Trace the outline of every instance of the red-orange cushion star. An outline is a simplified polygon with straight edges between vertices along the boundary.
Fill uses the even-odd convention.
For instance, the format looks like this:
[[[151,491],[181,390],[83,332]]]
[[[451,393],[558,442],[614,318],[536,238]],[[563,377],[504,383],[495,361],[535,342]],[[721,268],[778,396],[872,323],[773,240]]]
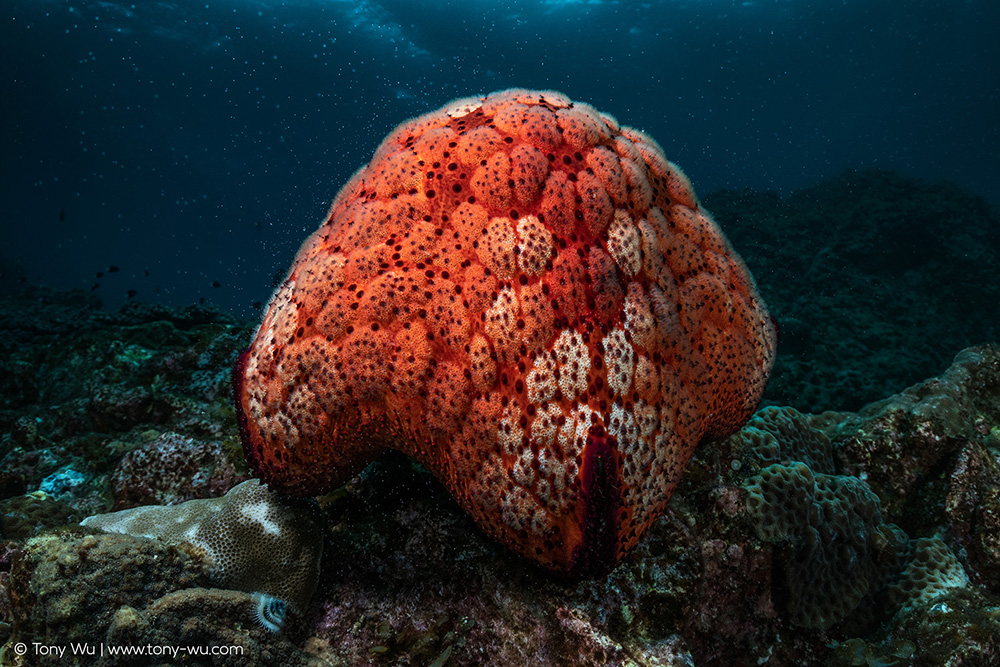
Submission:
[[[625,555],[663,510],[695,446],[739,429],[757,405],[773,362],[776,334],[750,274],[694,194],[687,179],[651,138],[559,93],[515,90],[462,100],[399,126],[337,196],[325,223],[306,241],[237,369],[237,400],[247,459],[263,480],[288,493],[318,495],[342,484],[388,447],[410,454],[439,478],[486,532],[516,551],[556,570],[580,576],[607,571]]]

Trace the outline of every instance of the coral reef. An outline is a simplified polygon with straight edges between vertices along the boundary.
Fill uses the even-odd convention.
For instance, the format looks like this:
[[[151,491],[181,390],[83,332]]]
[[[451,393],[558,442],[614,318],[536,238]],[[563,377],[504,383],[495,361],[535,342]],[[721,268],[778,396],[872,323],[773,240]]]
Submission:
[[[247,475],[238,472],[235,465],[225,457],[222,444],[217,441],[204,441],[168,432],[157,435],[150,441],[126,453],[115,467],[109,479],[116,509],[125,509],[142,505],[172,504],[198,498],[208,498],[223,495],[237,484],[246,480]]]
[[[856,414],[830,415],[831,424],[827,431],[839,443],[836,453],[841,468],[848,474],[864,478],[881,500],[884,507],[909,534],[932,535],[936,525],[948,525],[947,508],[955,515],[960,502],[967,505],[973,497],[984,504],[962,520],[971,522],[977,514],[987,523],[968,536],[980,544],[973,550],[985,558],[984,567],[995,569],[998,556],[983,548],[992,538],[982,531],[990,522],[991,498],[987,487],[996,488],[990,481],[1000,437],[996,426],[1000,421],[1000,353],[995,345],[967,349],[957,355],[951,367],[938,377],[919,383],[896,395],[869,405]]]
[[[212,580],[220,587],[267,594],[288,603],[294,609],[304,609],[315,588],[321,559],[324,533],[322,516],[312,501],[281,496],[253,479],[241,483],[219,498],[192,500],[173,506],[145,506],[87,517],[80,523],[85,527],[135,536],[160,539],[173,544],[187,542],[203,550],[207,561],[212,564]]]
[[[697,453],[664,517],[608,577],[577,583],[564,582],[514,556],[483,537],[430,474],[398,455],[381,459],[321,503],[330,535],[316,597],[280,634],[271,633],[258,623],[256,601],[248,594],[207,589],[215,583],[207,572],[179,592],[162,588],[175,574],[158,570],[163,554],[154,559],[135,549],[178,549],[159,542],[106,534],[93,538],[131,540],[108,569],[108,577],[135,570],[162,583],[140,599],[137,592],[111,596],[117,581],[86,579],[76,570],[60,584],[98,591],[84,609],[105,624],[90,631],[96,642],[176,641],[176,628],[190,628],[196,639],[246,647],[255,656],[279,656],[321,664],[432,664],[458,666],[492,664],[602,665],[775,664],[940,664],[991,665],[1000,655],[995,585],[975,575],[971,533],[949,517],[969,518],[961,503],[997,487],[982,453],[997,450],[994,431],[981,428],[946,457],[955,467],[939,497],[958,499],[911,539],[889,522],[898,520],[885,503],[872,507],[873,490],[850,471],[845,448],[865,417],[851,413],[801,414],[789,408],[764,408],[738,434]],[[959,401],[936,401],[927,408],[942,423],[955,423],[955,407],[975,403],[980,424],[996,424],[1000,409],[995,394],[981,393],[1000,378],[993,346],[961,353],[954,367],[929,385],[948,386]],[[794,516],[777,504],[771,513],[751,502],[749,489],[776,465],[813,479],[811,509]],[[29,543],[16,562],[58,562],[60,545],[88,538],[69,535]],[[825,596],[794,600],[794,586],[819,567],[829,581],[839,572],[852,586],[827,586]],[[59,630],[16,622],[17,638],[41,633],[55,643],[83,631],[76,620]],[[45,604],[19,594],[11,599],[13,618],[44,618]],[[826,554],[835,531],[867,533],[867,539],[847,539],[846,555]],[[870,572],[865,596],[856,604],[854,569]],[[7,581],[12,591],[23,590],[28,573],[18,564]],[[879,446],[891,454],[891,440],[880,440],[865,461],[878,460]],[[195,555],[199,568],[209,567],[200,549],[180,547]],[[815,481],[825,476],[832,483],[826,494]],[[904,404],[915,387],[887,404]],[[812,531],[820,537],[811,546],[801,537]]]
[[[76,520],[76,512],[71,505],[40,491],[0,500],[0,539],[22,539],[33,536],[47,530],[66,525]]]
[[[352,663],[377,658],[387,664],[412,659],[431,661],[447,652],[450,664],[686,664],[869,664],[856,658],[892,664],[938,664],[941,657],[969,665],[990,665],[1000,657],[1000,622],[996,613],[996,592],[961,577],[963,550],[917,533],[911,541],[863,478],[849,473],[840,450],[849,426],[862,417],[846,413],[804,415],[787,408],[764,408],[741,431],[725,441],[698,451],[666,514],[609,577],[576,584],[563,583],[505,556],[498,548],[471,535],[468,522],[427,474],[396,458],[382,459],[325,504],[335,537],[319,589],[327,591],[314,614],[314,633],[330,642],[329,652]],[[998,350],[989,346],[962,353],[943,378],[961,376],[980,378],[955,389],[969,400],[974,392],[988,422],[996,424],[1000,405],[978,391],[1000,377],[1000,371],[989,362]],[[777,466],[799,480],[800,512],[790,512],[775,492],[775,502],[754,504],[750,488],[764,486],[762,473]],[[937,403],[940,419],[950,422],[953,403]],[[334,649],[335,639],[353,632],[354,641]],[[996,480],[976,476],[977,485],[996,489]],[[441,569],[426,567],[430,558],[449,564]],[[932,528],[954,532],[946,521]],[[899,591],[907,591],[907,609]]]
[[[123,604],[144,607],[149,599],[155,599],[172,590],[209,584],[206,564],[188,549],[164,545],[152,540],[125,539],[99,535],[83,536],[66,533],[60,536],[47,535],[29,540],[13,562],[11,596],[16,613],[13,619],[16,633],[41,638],[52,637],[54,633],[66,632],[66,639],[79,640],[93,632],[93,626],[107,628],[118,607],[106,604],[111,593]],[[68,632],[60,625],[77,626]],[[120,567],[125,562],[131,563],[127,569]]]
[[[255,621],[256,605],[251,594],[211,588],[211,567],[199,550],[186,543],[176,545],[122,535],[65,535],[32,538],[16,556],[12,566],[10,591],[13,613],[13,633],[3,655],[4,664],[47,665],[75,664],[105,666],[129,664],[159,665],[176,664],[205,665],[305,665],[307,656],[286,637],[269,633]],[[109,651],[128,646],[154,647],[145,655],[114,655]],[[24,651],[14,648],[18,642],[25,642]]]
[[[175,503],[193,497],[221,494],[244,478],[245,465],[239,452],[230,393],[232,363],[249,338],[251,327],[219,312],[199,306],[176,310],[134,303],[113,314],[102,311],[93,295],[31,287],[0,301],[0,324],[5,344],[0,357],[0,497],[11,497],[43,489],[74,507],[83,516],[103,510],[112,495],[106,491],[108,475],[116,473],[115,493],[121,496],[118,507],[147,502]],[[180,461],[170,456],[193,458],[186,470],[173,469]],[[143,450],[122,462],[122,455],[134,450]],[[69,469],[77,473],[69,485]]]
[[[228,388],[229,367],[254,330],[206,308],[175,310],[133,304],[118,314],[102,312],[88,295],[29,287],[16,299],[0,296],[0,589],[0,665],[73,664],[65,658],[15,654],[16,641],[62,646],[214,645],[244,654],[191,658],[185,664],[427,665],[462,667],[496,664],[581,665],[959,665],[974,667],[1000,665],[1000,352],[994,344],[965,350],[944,370],[960,336],[984,337],[990,308],[964,310],[959,328],[945,306],[924,305],[941,289],[951,290],[958,272],[988,268],[989,239],[981,236],[982,209],[948,188],[917,183],[969,231],[940,249],[951,260],[928,259],[942,284],[903,298],[891,274],[879,282],[901,304],[922,304],[886,313],[901,329],[874,328],[885,343],[903,349],[894,359],[931,378],[904,388],[904,371],[884,374],[871,338],[851,339],[854,327],[872,330],[866,309],[842,301],[871,276],[833,269],[838,255],[781,254],[751,262],[765,289],[775,270],[786,291],[775,295],[779,321],[792,303],[818,339],[836,332],[845,338],[813,346],[810,355],[787,345],[778,362],[781,403],[842,410],[809,415],[786,406],[763,408],[733,437],[697,448],[664,514],[608,576],[571,583],[511,554],[482,534],[429,472],[398,454],[385,456],[320,500],[326,543],[317,591],[301,613],[289,613],[280,633],[269,632],[257,619],[264,596],[218,588],[203,548],[117,534],[86,534],[64,525],[112,507],[117,493],[138,503],[169,504],[222,492],[244,474]],[[843,193],[816,207],[854,206],[842,191],[849,185],[871,202],[871,225],[896,218],[891,208],[923,202],[912,181],[877,173],[848,175],[818,188]],[[753,504],[750,490],[780,468],[801,485],[803,508],[812,475],[810,513],[792,514],[771,503]],[[801,598],[794,587],[821,564],[831,573],[850,564],[851,570],[822,596]],[[720,217],[747,257],[780,238],[747,239],[722,206]],[[949,255],[970,238],[983,245],[972,266]],[[925,324],[918,356],[905,350],[914,334],[899,323],[909,319]],[[782,235],[820,237],[813,227],[778,220]],[[843,557],[826,551],[836,530],[849,530]],[[743,211],[744,218],[770,214],[780,201],[746,196],[767,205]],[[82,659],[79,664],[172,664],[163,655],[161,662]],[[830,270],[792,280],[806,259]],[[783,212],[800,217],[808,198],[790,197]],[[868,571],[866,594],[844,615],[862,583],[853,570]],[[880,183],[902,194],[879,203]],[[801,372],[780,378],[782,359]],[[782,320],[785,345],[797,331]],[[987,292],[996,284],[976,277]],[[968,297],[951,291],[955,305]]]
[[[900,614],[907,615],[920,608],[928,606],[939,598],[958,589],[968,588],[970,582],[961,564],[945,543],[939,537],[914,539],[909,548],[908,562],[898,579],[889,589],[890,603]]]
[[[993,426],[1000,417],[1000,358],[995,345],[964,350],[945,373],[853,414],[836,412],[806,417],[789,408],[763,408],[727,445],[751,468],[767,465],[745,481],[747,512],[759,537],[795,550],[784,570],[785,584],[781,592],[792,623],[825,629],[838,624],[842,632],[870,631],[893,617],[912,633],[929,625],[904,620],[915,614],[923,618],[941,596],[979,600],[985,608],[989,595],[998,593],[996,580],[982,574],[995,571],[996,553],[985,546],[995,539],[988,529],[971,529],[974,521],[990,521],[989,499],[998,493],[993,461],[999,443]],[[917,656],[928,656],[918,635],[897,634],[861,651],[857,642],[838,647],[841,658],[855,650],[885,657],[897,650],[899,637],[907,637]],[[995,655],[1000,629],[984,612],[977,623],[987,640],[985,654]],[[987,590],[972,587],[966,567]],[[959,646],[943,647],[938,640],[936,650],[951,655]],[[909,541],[902,527],[920,536]],[[882,523],[887,516],[901,525]],[[976,510],[972,501],[987,501]]]
[[[956,458],[945,500],[945,512],[950,538],[957,549],[965,555],[970,574],[977,583],[988,585],[996,592],[1000,592],[1000,534],[1000,493],[997,489],[997,482],[1000,478],[1000,428],[994,424],[991,428],[991,438],[970,442],[964,446]]]
[[[860,478],[836,474],[831,440],[821,431],[813,427],[805,416],[791,408],[768,407],[761,410],[726,444],[750,462],[745,473],[766,465],[741,485],[746,491],[745,508],[757,535],[764,541],[778,544],[789,553],[783,584],[789,621],[805,627],[826,629],[846,618],[876,586],[884,574],[879,568],[886,562],[895,563],[898,559],[894,552],[906,538],[893,525],[884,525],[879,499]]]
[[[868,593],[876,559],[875,546],[881,516],[878,500],[861,480],[851,477],[814,473],[803,462],[790,465],[773,464],[747,483],[747,508],[760,538],[788,546],[793,550],[790,566],[786,570],[785,585],[789,593],[788,618],[794,623],[807,627],[825,629],[847,617]]]
[[[759,288],[779,326],[779,356],[765,398],[767,402],[811,412],[858,409],[941,372],[959,350],[1000,338],[1000,212],[982,198],[950,183],[922,181],[882,169],[845,172],[829,180],[786,196],[747,190],[710,193],[702,199],[752,269]]]
[[[247,460],[262,479],[289,493],[314,494],[335,490],[389,447],[414,457],[442,482],[485,532],[515,551],[552,569],[582,577],[606,572],[628,553],[663,511],[692,452],[701,441],[730,434],[743,424],[759,403],[775,355],[775,330],[748,270],[697,199],[686,177],[649,136],[553,91],[512,90],[458,101],[399,126],[383,141],[371,163],[353,176],[334,201],[327,219],[303,246],[236,371],[238,409]]]

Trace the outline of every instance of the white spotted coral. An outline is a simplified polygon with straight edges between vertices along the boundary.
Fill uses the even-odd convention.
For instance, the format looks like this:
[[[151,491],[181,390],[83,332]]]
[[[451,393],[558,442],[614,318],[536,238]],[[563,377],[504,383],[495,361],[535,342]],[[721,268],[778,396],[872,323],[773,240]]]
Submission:
[[[194,500],[171,506],[146,506],[89,517],[80,522],[83,526],[140,537],[160,538],[169,543],[188,542],[204,550],[208,561],[215,567],[213,577],[220,587],[254,593],[259,592],[286,601],[291,608],[301,613],[316,587],[323,542],[323,521],[318,507],[311,501],[283,497],[253,479],[238,485],[220,498]]]

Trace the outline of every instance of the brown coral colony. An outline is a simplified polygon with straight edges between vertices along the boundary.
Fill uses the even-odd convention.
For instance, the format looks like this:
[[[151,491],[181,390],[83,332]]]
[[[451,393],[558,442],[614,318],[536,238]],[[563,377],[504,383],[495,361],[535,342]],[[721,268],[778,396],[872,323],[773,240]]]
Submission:
[[[486,532],[516,551],[549,567],[579,576],[606,571],[622,558],[662,511],[695,446],[738,429],[757,406],[774,358],[774,330],[750,275],[692,191],[688,180],[651,138],[559,93],[514,90],[458,101],[400,126],[339,193],[324,224],[306,241],[237,369],[237,396],[246,457],[263,480],[290,494],[320,494],[344,483],[388,447],[410,454],[438,477]]]

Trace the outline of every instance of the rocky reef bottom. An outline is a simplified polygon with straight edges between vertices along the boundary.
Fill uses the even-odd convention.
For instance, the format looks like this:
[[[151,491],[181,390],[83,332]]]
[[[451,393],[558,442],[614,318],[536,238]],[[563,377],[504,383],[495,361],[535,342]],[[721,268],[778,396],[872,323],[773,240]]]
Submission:
[[[503,550],[483,535],[427,472],[399,456],[385,456],[333,495],[319,499],[325,544],[318,584],[309,604],[291,613],[280,633],[260,621],[259,595],[220,588],[204,550],[190,543],[96,532],[75,522],[100,511],[218,496],[246,478],[227,392],[229,363],[249,334],[246,326],[185,311],[150,317],[140,311],[116,315],[129,323],[104,322],[61,334],[59,346],[19,347],[21,354],[50,358],[13,359],[36,368],[34,402],[5,410],[0,501],[0,627],[3,664],[178,664],[173,649],[186,646],[183,664],[240,665],[899,665],[911,664],[996,665],[1000,658],[1000,347],[987,345],[961,351],[947,372],[856,412],[801,413],[790,407],[765,407],[735,436],[699,449],[662,520],[607,578],[566,582]],[[112,654],[123,647],[148,647],[147,656]],[[59,376],[67,378],[57,397],[45,394]],[[259,577],[274,577],[273,553],[270,559]]]
[[[512,554],[485,537],[427,472],[399,455],[387,455],[334,493],[309,506],[309,523],[290,529],[323,541],[304,550],[292,540],[214,539],[207,522],[192,542],[103,532],[79,520],[99,513],[219,498],[251,477],[242,459],[230,394],[230,368],[254,327],[206,307],[175,309],[133,303],[117,313],[104,312],[90,295],[29,288],[0,307],[0,665],[420,665],[432,667],[486,665],[834,665],[1000,665],[1000,346],[988,344],[961,349],[944,372],[856,410],[805,414],[780,398],[795,393],[794,373],[784,375],[771,399],[738,434],[698,448],[664,516],[610,576],[582,582],[565,581]],[[292,578],[308,589],[286,610],[265,593]],[[810,358],[792,348],[785,367],[806,369]],[[243,562],[239,575],[220,571],[220,562]],[[233,506],[236,517],[261,511],[255,506]],[[815,390],[808,400],[822,402],[828,394]],[[826,387],[813,377],[803,386]]]

